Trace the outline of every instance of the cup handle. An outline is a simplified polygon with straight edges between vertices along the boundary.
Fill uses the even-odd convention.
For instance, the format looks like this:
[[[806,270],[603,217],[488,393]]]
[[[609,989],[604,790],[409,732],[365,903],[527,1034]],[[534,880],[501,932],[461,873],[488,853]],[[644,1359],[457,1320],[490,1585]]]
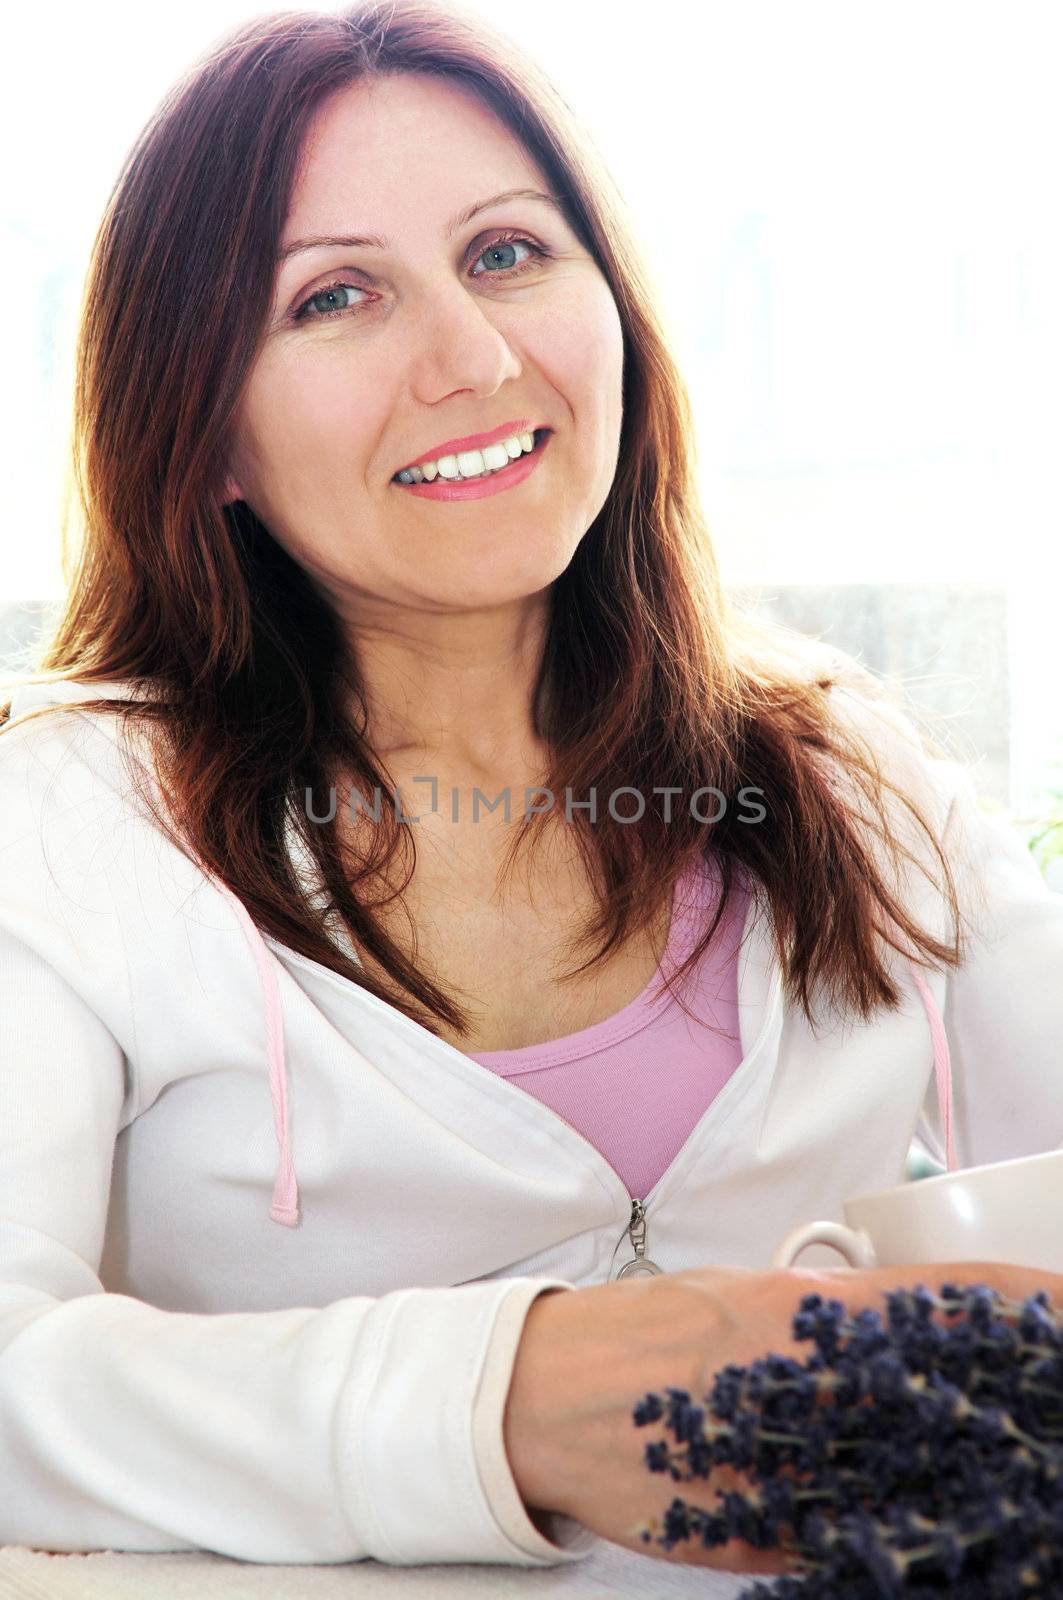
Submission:
[[[809,1245],[819,1243],[827,1245],[839,1251],[851,1268],[875,1268],[878,1264],[871,1238],[868,1234],[828,1220],[820,1220],[800,1226],[786,1236],[772,1257],[771,1269],[783,1269],[791,1266],[800,1252]]]

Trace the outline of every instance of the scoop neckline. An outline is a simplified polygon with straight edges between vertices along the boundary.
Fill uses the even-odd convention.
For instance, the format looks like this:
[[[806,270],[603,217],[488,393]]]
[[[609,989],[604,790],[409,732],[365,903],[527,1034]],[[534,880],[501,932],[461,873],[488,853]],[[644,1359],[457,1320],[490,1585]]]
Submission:
[[[662,986],[666,968],[674,973],[691,948],[693,933],[701,929],[705,887],[711,884],[714,895],[719,893],[719,873],[715,863],[702,857],[689,864],[680,874],[673,888],[672,911],[664,955],[642,991],[613,1015],[581,1029],[535,1044],[491,1051],[465,1051],[470,1058],[497,1071],[500,1076],[507,1077],[579,1058],[622,1041],[650,1023],[673,998],[670,988]],[[697,885],[703,894],[684,895],[684,891]],[[738,881],[731,892],[740,891],[743,886]]]

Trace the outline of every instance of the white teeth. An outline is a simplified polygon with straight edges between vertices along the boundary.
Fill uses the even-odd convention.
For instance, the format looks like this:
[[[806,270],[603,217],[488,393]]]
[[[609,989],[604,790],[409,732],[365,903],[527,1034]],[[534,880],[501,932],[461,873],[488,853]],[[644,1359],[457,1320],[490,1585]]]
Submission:
[[[534,433],[527,431],[478,450],[461,452],[405,469],[396,474],[396,481],[403,483],[432,482],[436,476],[449,480],[472,478],[490,474],[503,468],[522,454],[534,449]]]

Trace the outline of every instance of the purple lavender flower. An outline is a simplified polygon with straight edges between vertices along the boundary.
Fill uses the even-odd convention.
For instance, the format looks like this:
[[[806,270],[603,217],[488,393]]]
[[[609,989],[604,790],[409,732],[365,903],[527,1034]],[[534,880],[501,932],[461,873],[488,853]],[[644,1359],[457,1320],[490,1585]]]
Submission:
[[[783,1548],[792,1554],[795,1575],[754,1583],[739,1600],[926,1600],[947,1593],[957,1600],[1057,1600],[1063,1595],[1063,1328],[1043,1289],[1019,1305],[987,1285],[942,1285],[938,1296],[923,1285],[888,1293],[886,1323],[874,1309],[848,1317],[842,1303],[812,1293],[801,1300],[791,1328],[795,1341],[812,1340],[817,1350],[804,1364],[771,1353],[747,1368],[730,1365],[715,1374],[712,1389],[699,1405],[681,1388],[647,1395],[633,1408],[636,1427],[662,1421],[678,1446],[659,1439],[645,1447],[646,1467],[680,1481],[709,1477],[713,1467],[724,1463],[746,1473],[751,1493],[718,1492],[718,1510],[707,1511],[673,1498],[657,1542],[666,1549],[693,1537],[710,1549],[737,1537],[758,1548]],[[644,1543],[652,1542],[655,1518],[640,1532]]]

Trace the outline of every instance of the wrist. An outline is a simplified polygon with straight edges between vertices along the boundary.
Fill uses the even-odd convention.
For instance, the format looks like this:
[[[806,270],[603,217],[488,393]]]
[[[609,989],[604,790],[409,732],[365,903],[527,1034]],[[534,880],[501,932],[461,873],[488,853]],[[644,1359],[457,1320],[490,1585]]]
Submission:
[[[571,1346],[564,1330],[566,1303],[582,1291],[551,1289],[538,1296],[529,1307],[517,1349],[503,1417],[503,1442],[514,1483],[532,1522],[544,1534],[546,1521],[552,1513],[563,1513],[561,1478],[564,1463],[559,1459],[558,1444],[565,1397],[561,1390],[567,1370],[571,1368]]]
[[[659,1364],[647,1358],[660,1355],[661,1334],[651,1299],[656,1279],[632,1279],[625,1282],[541,1294],[530,1306],[517,1350],[503,1421],[504,1443],[515,1485],[530,1516],[534,1510],[580,1519],[588,1472],[610,1446],[612,1420],[618,1410],[633,1406],[647,1375]]]

